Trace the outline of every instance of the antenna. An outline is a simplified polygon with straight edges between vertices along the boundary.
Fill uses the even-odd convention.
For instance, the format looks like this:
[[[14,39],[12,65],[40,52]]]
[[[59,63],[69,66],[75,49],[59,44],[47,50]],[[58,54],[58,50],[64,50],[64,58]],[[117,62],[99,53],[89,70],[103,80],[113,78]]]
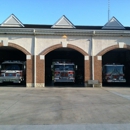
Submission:
[[[108,21],[109,21],[110,9],[110,0],[108,0]]]

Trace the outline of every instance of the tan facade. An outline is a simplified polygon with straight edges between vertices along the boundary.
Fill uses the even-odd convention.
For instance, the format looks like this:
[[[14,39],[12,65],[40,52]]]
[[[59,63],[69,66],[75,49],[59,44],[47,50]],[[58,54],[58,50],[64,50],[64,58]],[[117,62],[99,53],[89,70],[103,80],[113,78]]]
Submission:
[[[72,43],[70,41],[69,43],[69,38],[68,36],[68,41],[64,41],[66,40],[61,38],[59,40],[57,36],[57,39],[53,39],[55,37],[48,36],[48,42],[46,38],[44,40],[44,35],[40,41],[39,40],[37,35],[36,43],[33,42],[35,35],[34,36],[26,37],[26,39],[25,41],[24,35],[19,37],[20,36],[15,35],[11,35],[11,36],[6,37],[6,39],[8,43],[6,46],[9,46],[17,49],[23,52],[26,56],[27,70],[26,69],[27,74],[26,79],[26,85],[27,87],[31,87],[35,85],[35,87],[44,87],[45,85],[45,58],[46,54],[47,54],[52,51],[59,48],[70,48],[75,50],[81,53],[84,57],[84,82],[87,82],[88,80],[92,80],[92,54],[91,55],[92,49],[90,45],[93,42],[87,39],[91,39],[92,38],[87,36],[85,40],[85,36],[83,37],[78,36],[78,42],[77,40],[77,36],[71,36],[72,39],[74,39]],[[98,80],[99,82],[99,86],[102,86],[102,57],[106,52],[119,48],[125,48],[129,49],[130,47],[130,38],[128,37],[123,37],[122,40],[121,45],[118,41],[119,37],[97,37],[97,35],[95,39],[93,35],[94,40],[93,44],[94,50],[94,78],[93,80]],[[35,48],[37,51],[35,52],[39,55],[36,55],[36,68],[33,66],[35,66],[34,63],[35,58],[34,53],[34,45],[35,43]],[[0,45],[1,46],[5,46],[5,42],[4,37],[0,37],[0,41],[2,41]],[[35,77],[34,76],[34,69],[36,69],[36,80],[34,84],[34,81]],[[25,45],[26,41],[27,41],[28,46]],[[55,41],[55,43],[51,43],[54,41]],[[18,41],[17,38],[17,36],[18,37]],[[61,43],[65,42],[64,43],[64,44]],[[39,45],[40,43],[41,45],[41,46]],[[43,49],[42,47],[43,45]]]
[[[120,48],[123,49],[130,49],[130,30],[125,30],[125,28],[114,18],[111,19],[115,21],[114,25],[117,24],[116,28],[114,30],[111,20],[104,26],[99,29],[85,29],[86,27],[83,29],[76,29],[76,28],[71,22],[67,21],[67,25],[58,25],[57,23],[51,27],[46,29],[47,28],[37,28],[33,27],[29,28],[26,27],[20,22],[19,21],[16,29],[14,24],[11,28],[3,27],[7,25],[7,24],[2,23],[1,25],[0,32],[0,47],[11,47],[16,49],[22,52],[26,55],[26,86],[29,87],[45,87],[45,74],[46,66],[45,68],[46,60],[46,55],[55,50],[59,48],[69,48],[78,52],[83,55],[84,59],[84,69],[83,67],[84,73],[84,84],[89,87],[88,82],[90,80],[98,80],[99,83],[98,86],[102,86],[102,59],[103,55],[112,50]],[[68,19],[64,16],[60,19],[64,21]],[[16,19],[15,16],[11,16],[12,19]],[[19,20],[17,19],[16,23]]]

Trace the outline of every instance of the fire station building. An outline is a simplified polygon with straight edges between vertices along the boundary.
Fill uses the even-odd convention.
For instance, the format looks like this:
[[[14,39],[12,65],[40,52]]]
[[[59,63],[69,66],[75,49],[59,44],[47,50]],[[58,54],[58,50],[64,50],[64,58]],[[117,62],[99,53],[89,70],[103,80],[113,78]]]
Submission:
[[[71,59],[78,66],[78,70],[82,72],[84,86],[92,86],[92,85],[101,87],[103,86],[102,81],[102,68],[104,64],[120,63],[121,64],[129,65],[130,61],[130,27],[124,27],[114,16],[106,23],[102,26],[79,26],[75,25],[64,15],[52,25],[48,25],[24,24],[12,13],[3,23],[0,24],[0,62],[7,60],[19,60],[26,61],[26,87],[44,87],[51,82],[52,78],[51,73],[51,65],[53,59]],[[129,76],[127,73],[127,80],[129,80]]]

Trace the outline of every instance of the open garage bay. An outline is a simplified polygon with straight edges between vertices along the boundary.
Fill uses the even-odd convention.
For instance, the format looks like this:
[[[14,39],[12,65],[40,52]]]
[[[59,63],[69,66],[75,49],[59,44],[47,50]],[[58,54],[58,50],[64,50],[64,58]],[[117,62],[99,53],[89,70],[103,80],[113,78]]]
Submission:
[[[103,55],[102,64],[102,66],[107,65],[121,65],[125,66],[123,68],[122,77],[123,75],[126,80],[126,81],[125,83],[119,82],[121,83],[104,83],[103,81],[103,86],[114,86],[112,85],[117,86],[130,86],[130,50],[123,48],[123,49],[122,48],[118,49],[115,49],[111,51],[110,51]],[[120,73],[118,70],[118,74]],[[112,71],[111,72],[112,74]]]
[[[26,55],[21,51],[12,47],[6,46],[8,47],[4,46],[2,47],[0,47],[0,64],[1,64],[6,61],[10,62],[10,63],[15,61],[17,62],[21,61],[19,62],[25,63],[25,68],[26,66]],[[26,80],[26,68],[25,71],[25,76],[24,81],[25,79],[24,83],[20,84],[22,83],[12,83],[12,81],[5,81],[2,83],[0,83],[0,86],[4,86],[3,85],[6,87],[12,86],[16,87],[14,86],[21,86],[19,87],[24,86],[25,88]],[[10,71],[10,73],[7,74],[11,74],[10,76],[14,74],[14,73],[11,72],[11,67],[10,69],[9,67],[9,63],[8,62],[8,66],[6,65],[5,65],[6,67],[3,66],[3,67],[5,71],[7,67],[8,69],[7,71]],[[23,70],[23,69],[22,65],[18,66],[21,67],[18,69],[22,70]],[[16,67],[15,63],[11,65],[12,67],[12,65]],[[10,75],[4,74],[2,75],[8,76]],[[17,69],[15,68],[14,70],[17,70],[18,68]],[[2,68],[1,69],[2,71]]]
[[[75,69],[75,82],[73,83],[69,83],[65,82],[67,83],[62,82],[57,84],[57,85],[62,86],[66,86],[71,85],[75,86],[76,85],[80,86],[84,86],[84,56],[80,53],[79,52],[69,48],[61,48],[57,49],[53,51],[46,55],[45,60],[45,82],[46,86],[51,86],[55,85],[53,83],[53,69],[52,71],[51,66],[54,60],[69,60],[70,62],[75,64],[76,67],[77,65],[77,69]],[[78,75],[82,75],[82,79],[80,80],[78,79]]]

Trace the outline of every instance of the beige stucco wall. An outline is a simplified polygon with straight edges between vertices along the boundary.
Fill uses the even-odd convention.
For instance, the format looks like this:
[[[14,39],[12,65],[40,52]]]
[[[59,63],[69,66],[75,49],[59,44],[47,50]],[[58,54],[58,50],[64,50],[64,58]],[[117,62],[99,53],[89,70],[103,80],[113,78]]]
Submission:
[[[90,53],[90,40],[89,42],[90,37],[86,37],[74,36],[67,36],[66,40],[65,38],[62,38],[62,36],[36,36],[36,45],[37,43],[36,51],[36,55],[40,54],[40,53],[49,47],[50,47],[57,44],[61,43],[61,44],[66,42],[67,44],[71,44],[77,46],[85,51],[85,52]]]
[[[100,52],[108,47],[119,44],[120,42],[125,44],[130,45],[130,38],[128,37],[95,37],[93,38],[94,48],[94,56],[95,56]]]
[[[25,35],[7,35],[5,36],[0,36],[0,41],[4,41],[3,40],[8,42],[9,44],[9,42],[12,43],[16,44],[26,49],[29,53],[33,54],[34,52],[33,47],[34,49],[34,40],[33,36]]]
[[[38,55],[43,51],[49,47],[60,43],[63,41],[65,41],[65,39],[64,39],[60,36],[36,36],[36,46],[37,44],[36,49],[36,55]]]
[[[86,52],[90,55],[91,55],[91,37],[81,36],[77,36],[73,37],[72,36],[68,37],[68,43],[76,46],[80,48]]]
[[[93,41],[94,46],[94,56],[95,56],[100,52],[105,49],[111,46],[119,44],[120,42],[125,44],[130,45],[130,37],[113,37],[105,36],[107,37],[99,36],[94,36],[92,41],[91,40],[91,36],[67,36],[67,38],[66,39],[61,36],[51,36],[37,35],[36,38],[36,55],[38,55],[47,48],[60,43],[66,43],[74,45],[82,49],[90,55],[91,55],[91,44]],[[16,44],[24,48],[30,53],[33,55],[34,55],[34,35],[30,36],[32,35],[1,35],[0,38],[0,42],[3,41],[5,41]]]

